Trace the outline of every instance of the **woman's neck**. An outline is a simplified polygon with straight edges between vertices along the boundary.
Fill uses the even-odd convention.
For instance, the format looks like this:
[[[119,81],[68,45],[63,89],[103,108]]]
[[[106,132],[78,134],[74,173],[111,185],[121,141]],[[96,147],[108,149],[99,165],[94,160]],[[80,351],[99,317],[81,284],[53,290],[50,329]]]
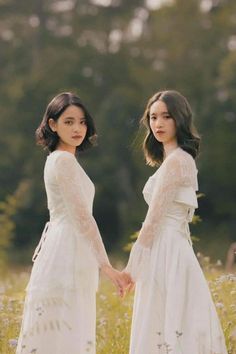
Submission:
[[[74,146],[72,146],[65,144],[61,142],[61,143],[58,144],[57,149],[57,150],[66,151],[71,153],[75,155],[76,149]]]
[[[164,159],[175,150],[178,148],[178,145],[176,141],[174,141],[164,144]]]

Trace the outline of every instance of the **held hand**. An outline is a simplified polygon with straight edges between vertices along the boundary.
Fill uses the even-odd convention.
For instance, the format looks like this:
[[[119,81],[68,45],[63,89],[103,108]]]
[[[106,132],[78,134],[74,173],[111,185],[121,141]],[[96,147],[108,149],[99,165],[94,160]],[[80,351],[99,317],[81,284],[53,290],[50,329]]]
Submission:
[[[104,274],[113,282],[117,289],[117,291],[120,297],[123,297],[125,293],[125,289],[128,285],[127,278],[126,276],[124,277],[123,273],[120,272],[114,269],[112,266],[107,265],[101,268],[101,269]]]
[[[123,278],[126,283],[126,291],[131,292],[135,287],[135,283],[131,277],[132,276],[128,273],[124,271],[122,273]]]

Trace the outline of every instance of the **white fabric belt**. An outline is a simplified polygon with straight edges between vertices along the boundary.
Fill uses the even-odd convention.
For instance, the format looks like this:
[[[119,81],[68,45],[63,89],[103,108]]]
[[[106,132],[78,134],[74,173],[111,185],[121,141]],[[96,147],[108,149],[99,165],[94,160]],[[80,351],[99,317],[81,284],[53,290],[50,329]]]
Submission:
[[[40,240],[34,252],[32,259],[32,260],[34,263],[39,254],[42,248],[44,242],[45,242],[48,230],[51,224],[51,223],[49,220],[45,225],[44,229],[41,236]]]
[[[163,222],[163,226],[166,225],[168,225],[174,227],[180,232],[184,234],[188,241],[191,246],[193,245],[192,243],[190,231],[189,226],[189,220],[187,219],[178,219],[170,216],[166,216]]]
[[[188,221],[187,220],[183,222],[181,226],[182,226],[180,230],[181,231],[185,234],[188,241],[191,246],[193,246],[190,232],[189,225]]]

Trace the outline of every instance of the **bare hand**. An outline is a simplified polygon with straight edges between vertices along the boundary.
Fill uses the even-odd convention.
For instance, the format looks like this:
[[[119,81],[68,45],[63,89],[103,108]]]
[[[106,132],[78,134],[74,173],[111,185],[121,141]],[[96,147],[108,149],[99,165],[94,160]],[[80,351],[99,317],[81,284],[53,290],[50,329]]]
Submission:
[[[125,293],[125,290],[129,283],[127,276],[120,272],[116,270],[111,266],[109,265],[107,265],[101,268],[101,269],[104,274],[111,280],[116,287],[118,292],[119,296],[123,298]]]
[[[135,283],[131,277],[132,276],[128,273],[124,271],[123,270],[122,275],[126,283],[126,291],[131,292],[135,287]]]

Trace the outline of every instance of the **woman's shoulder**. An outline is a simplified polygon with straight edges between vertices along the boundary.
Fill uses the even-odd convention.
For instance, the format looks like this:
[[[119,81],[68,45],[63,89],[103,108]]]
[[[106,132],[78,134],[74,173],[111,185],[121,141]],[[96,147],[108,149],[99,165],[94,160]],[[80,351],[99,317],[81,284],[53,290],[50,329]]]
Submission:
[[[182,148],[179,147],[173,151],[166,159],[166,163],[173,165],[173,164],[187,166],[185,165],[191,166],[195,166],[195,161],[193,157],[189,153],[182,149]]]
[[[63,169],[64,171],[73,169],[78,166],[78,162],[74,154],[64,150],[55,150],[48,155],[47,160],[47,164],[48,164],[52,165],[55,170],[59,170]]]
[[[63,161],[66,162],[66,161],[71,162],[77,162],[77,160],[74,154],[70,152],[63,150],[55,150],[49,154],[47,158],[47,160],[51,160],[57,162]]]
[[[48,157],[49,158],[56,158],[54,159],[62,158],[71,159],[75,159],[75,155],[72,153],[65,150],[55,150],[49,154]]]
[[[195,179],[197,175],[198,171],[194,159],[190,154],[179,147],[175,150],[169,155],[167,157],[164,161],[163,164],[163,170],[164,172],[165,170],[168,175],[177,176],[181,176],[184,178],[188,178]]]
[[[184,186],[192,186],[196,190],[198,189],[197,176],[198,171],[197,171],[194,158],[188,153],[181,148],[177,148],[177,149],[170,153],[164,161],[161,166],[160,171],[160,175],[166,180],[176,180]]]

